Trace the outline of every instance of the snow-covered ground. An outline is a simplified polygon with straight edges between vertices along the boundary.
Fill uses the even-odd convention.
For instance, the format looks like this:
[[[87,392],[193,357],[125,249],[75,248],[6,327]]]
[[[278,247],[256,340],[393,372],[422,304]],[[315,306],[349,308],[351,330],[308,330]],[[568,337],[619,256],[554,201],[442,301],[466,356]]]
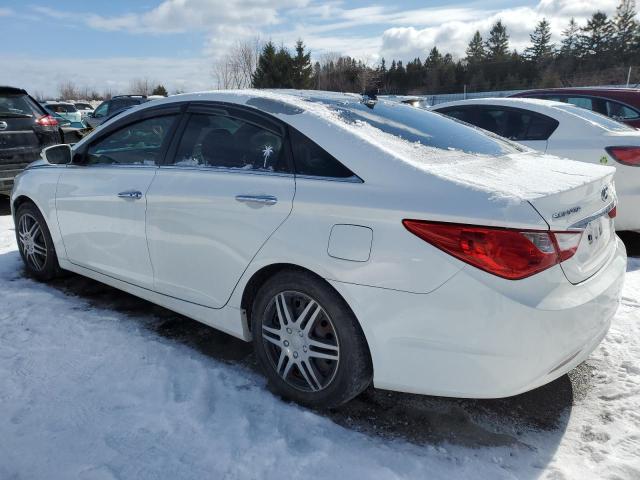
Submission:
[[[566,377],[527,398],[530,406],[536,397],[552,406],[564,387],[570,399],[545,428],[525,422],[527,406],[518,397],[501,401],[499,410],[483,407],[495,403],[378,393],[346,409],[326,415],[283,402],[265,388],[265,380],[246,363],[184,341],[179,329],[193,328],[187,320],[173,325],[171,335],[159,334],[157,325],[167,320],[142,300],[135,309],[112,308],[109,301],[96,301],[91,292],[97,284],[89,281],[73,290],[60,283],[50,286],[25,278],[15,243],[10,216],[0,216],[0,479],[245,479],[320,478],[340,479],[447,478],[611,478],[640,479],[640,259],[630,259],[623,302],[607,337],[569,384]],[[379,418],[385,417],[385,428],[397,435],[375,433]],[[421,415],[407,415],[409,409]]]

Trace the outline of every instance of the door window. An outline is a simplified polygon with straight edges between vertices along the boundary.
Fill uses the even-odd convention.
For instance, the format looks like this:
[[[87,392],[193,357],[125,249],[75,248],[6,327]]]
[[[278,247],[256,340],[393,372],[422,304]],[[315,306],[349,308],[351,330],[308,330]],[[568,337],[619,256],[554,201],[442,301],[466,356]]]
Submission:
[[[640,115],[638,112],[631,108],[617,102],[606,100],[605,103],[605,107],[607,116],[617,120],[626,120],[637,119]]]
[[[536,141],[547,140],[555,130],[559,124],[558,120],[543,115],[524,110],[516,109],[509,110],[509,121],[506,127],[504,136],[515,141]]]
[[[590,110],[594,110],[593,103],[592,99],[587,97],[567,97],[566,101],[569,103],[579,107],[584,108]]]
[[[171,164],[176,166],[205,167],[272,172],[289,172],[284,146],[284,140],[282,136],[257,124],[222,114],[207,114],[195,113],[190,115],[175,156]]]
[[[177,115],[167,115],[147,119],[132,123],[104,137],[89,147],[86,157],[86,164],[118,164],[141,165],[156,165],[159,161],[163,146],[168,139],[168,134]]]
[[[93,116],[96,118],[106,117],[108,109],[109,105],[109,102],[104,102],[96,108],[96,109]]]

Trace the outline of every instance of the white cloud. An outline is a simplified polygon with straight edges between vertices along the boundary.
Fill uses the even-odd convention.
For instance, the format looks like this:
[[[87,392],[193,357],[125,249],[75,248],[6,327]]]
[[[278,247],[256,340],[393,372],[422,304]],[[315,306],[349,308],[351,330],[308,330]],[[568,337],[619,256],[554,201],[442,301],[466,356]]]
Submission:
[[[203,58],[124,57],[118,58],[91,58],[87,59],[75,58],[32,58],[9,56],[1,56],[0,61],[0,85],[13,85],[22,87],[31,92],[41,92],[47,95],[55,95],[59,84],[70,79],[78,86],[87,86],[101,92],[109,87],[114,93],[126,93],[132,79],[143,77],[162,83],[171,92],[177,89],[189,91],[205,90],[213,88],[213,81],[210,74],[211,68],[210,60]]]
[[[424,58],[429,50],[436,45],[441,52],[449,52],[459,57],[463,57],[467,45],[475,31],[479,30],[486,40],[491,26],[499,19],[506,25],[510,40],[510,47],[521,51],[529,45],[529,35],[542,18],[547,18],[551,25],[553,41],[559,42],[562,30],[566,27],[571,17],[575,17],[578,23],[584,23],[585,19],[598,9],[610,14],[614,13],[618,0],[598,0],[597,4],[581,0],[541,0],[535,7],[514,7],[501,10],[463,9],[456,15],[447,15],[440,11],[432,10],[430,16],[440,21],[424,28],[416,28],[412,26],[393,27],[385,30],[382,35],[382,44],[380,54],[386,58],[412,59],[418,56]]]
[[[8,8],[0,8],[0,17],[6,16],[10,16],[14,15],[14,11],[12,9]]]

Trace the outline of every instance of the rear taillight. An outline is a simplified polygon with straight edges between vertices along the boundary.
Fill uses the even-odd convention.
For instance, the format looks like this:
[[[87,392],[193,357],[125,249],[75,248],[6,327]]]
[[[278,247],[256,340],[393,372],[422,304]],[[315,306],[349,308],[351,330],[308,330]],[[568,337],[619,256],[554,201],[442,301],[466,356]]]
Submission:
[[[618,162],[625,165],[632,166],[640,166],[640,147],[632,146],[621,146],[617,147],[609,147],[605,148],[608,154]]]
[[[522,230],[413,220],[403,220],[403,224],[409,231],[425,241],[465,262],[490,273],[508,279],[515,280],[528,277],[570,258],[575,254],[581,239],[582,232],[558,232]]]
[[[45,115],[36,119],[36,123],[40,126],[47,127],[56,126],[59,124],[58,123],[57,119],[50,115]]]
[[[615,218],[617,215],[617,206],[615,206],[608,212],[608,216],[611,218]]]

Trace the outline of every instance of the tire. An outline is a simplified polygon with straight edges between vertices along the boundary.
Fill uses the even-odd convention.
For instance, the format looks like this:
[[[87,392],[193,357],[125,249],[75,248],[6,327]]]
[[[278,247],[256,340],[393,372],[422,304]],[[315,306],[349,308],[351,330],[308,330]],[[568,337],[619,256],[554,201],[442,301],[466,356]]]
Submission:
[[[39,210],[32,202],[23,203],[18,209],[15,218],[15,231],[18,248],[28,274],[40,281],[48,281],[60,275],[61,271],[59,266],[55,249],[47,224]]]
[[[323,280],[310,273],[294,270],[288,270],[275,274],[259,289],[252,305],[251,316],[254,347],[258,363],[268,379],[270,388],[281,396],[307,406],[319,408],[333,408],[343,404],[355,397],[370,385],[373,372],[369,350],[362,331],[351,309],[335,290]]]

